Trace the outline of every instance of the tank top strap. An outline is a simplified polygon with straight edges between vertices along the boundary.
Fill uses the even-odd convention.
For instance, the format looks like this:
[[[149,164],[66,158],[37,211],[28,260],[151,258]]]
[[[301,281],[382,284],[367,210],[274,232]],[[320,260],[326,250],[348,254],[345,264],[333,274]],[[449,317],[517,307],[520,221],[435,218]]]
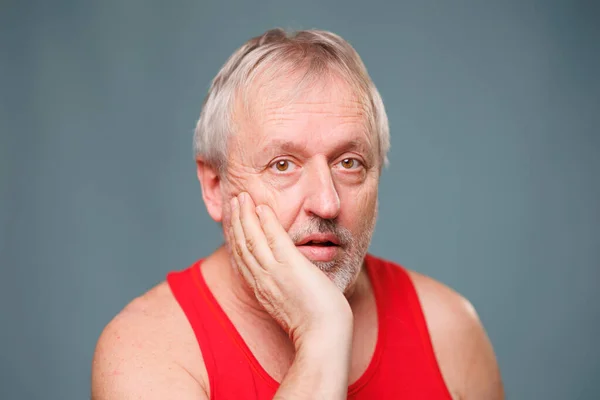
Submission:
[[[382,399],[405,398],[451,399],[438,365],[424,315],[416,289],[408,272],[400,265],[373,256],[369,254],[365,258],[367,271],[376,297],[379,329],[384,331],[379,337],[377,347],[381,346],[381,356],[380,365],[374,377],[353,399],[363,399],[378,398]]]
[[[278,385],[270,376],[266,376],[255,357],[251,353],[241,337],[216,300],[206,283],[201,272],[202,259],[185,270],[176,272],[172,272],[167,275],[167,281],[175,297],[186,316],[197,339],[208,374],[209,380],[211,399],[263,399],[274,394]]]

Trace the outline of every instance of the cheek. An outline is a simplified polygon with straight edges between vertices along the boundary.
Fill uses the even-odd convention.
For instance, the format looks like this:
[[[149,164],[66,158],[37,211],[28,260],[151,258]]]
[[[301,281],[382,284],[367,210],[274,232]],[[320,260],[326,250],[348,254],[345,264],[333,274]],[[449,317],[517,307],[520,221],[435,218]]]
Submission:
[[[238,181],[231,184],[229,195],[224,204],[224,215],[223,219],[224,223],[229,223],[230,219],[231,211],[229,202],[232,195],[236,195],[243,191],[248,192],[256,205],[267,205],[272,208],[282,226],[287,230],[292,224],[298,213],[301,204],[299,200],[301,196],[300,190],[296,187],[292,187],[282,190],[275,188],[258,177],[246,178],[242,181]]]
[[[340,194],[341,208],[340,218],[345,226],[353,230],[359,230],[366,226],[375,215],[377,206],[377,198],[378,192],[376,184],[367,184],[347,190]]]
[[[301,185],[295,184],[288,179],[277,179],[266,174],[257,173],[240,162],[229,161],[227,175],[227,183],[223,192],[223,227],[229,226],[231,213],[230,204],[231,198],[242,192],[248,192],[256,205],[262,204],[267,205],[272,208],[283,227],[288,230],[297,216],[301,208],[303,196]]]
[[[272,193],[270,197],[270,205],[273,209],[278,219],[285,230],[289,231],[291,227],[297,219],[302,209],[303,194],[301,188],[297,187],[291,187],[285,190],[278,190]]]

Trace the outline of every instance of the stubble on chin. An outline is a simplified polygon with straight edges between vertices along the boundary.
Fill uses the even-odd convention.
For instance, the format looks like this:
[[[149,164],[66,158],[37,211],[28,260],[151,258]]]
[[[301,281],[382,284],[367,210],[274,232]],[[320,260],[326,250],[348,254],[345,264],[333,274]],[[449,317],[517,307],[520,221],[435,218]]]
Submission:
[[[375,209],[373,216],[368,220],[366,220],[364,226],[359,230],[359,234],[355,236],[350,235],[349,239],[342,250],[342,254],[339,259],[327,262],[311,262],[315,265],[329,277],[339,290],[347,294],[352,288],[359,276],[363,266],[365,257],[369,247],[376,223],[377,217],[377,209]]]

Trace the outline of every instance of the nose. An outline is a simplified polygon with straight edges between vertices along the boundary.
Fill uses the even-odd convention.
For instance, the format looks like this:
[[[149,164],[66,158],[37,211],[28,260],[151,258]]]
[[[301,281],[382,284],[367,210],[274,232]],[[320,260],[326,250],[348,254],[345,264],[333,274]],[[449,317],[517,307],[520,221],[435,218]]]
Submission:
[[[326,161],[317,165],[313,165],[311,170],[308,175],[305,184],[307,188],[307,195],[304,206],[306,213],[325,219],[334,219],[340,214],[340,200],[332,178],[331,171]]]

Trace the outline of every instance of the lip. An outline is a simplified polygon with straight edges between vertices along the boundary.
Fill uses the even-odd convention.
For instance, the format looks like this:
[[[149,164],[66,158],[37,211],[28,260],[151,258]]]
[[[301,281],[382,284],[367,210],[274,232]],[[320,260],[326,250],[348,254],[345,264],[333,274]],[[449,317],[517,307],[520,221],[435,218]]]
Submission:
[[[304,246],[308,243],[312,241],[319,242],[330,242],[339,247],[340,243],[338,238],[334,234],[328,233],[315,233],[305,237],[296,244],[296,246]],[[310,247],[323,247],[321,246],[307,246]]]
[[[331,246],[303,245],[297,245],[297,247],[302,254],[308,259],[312,261],[316,261],[327,262],[334,260],[340,249],[339,245]]]

